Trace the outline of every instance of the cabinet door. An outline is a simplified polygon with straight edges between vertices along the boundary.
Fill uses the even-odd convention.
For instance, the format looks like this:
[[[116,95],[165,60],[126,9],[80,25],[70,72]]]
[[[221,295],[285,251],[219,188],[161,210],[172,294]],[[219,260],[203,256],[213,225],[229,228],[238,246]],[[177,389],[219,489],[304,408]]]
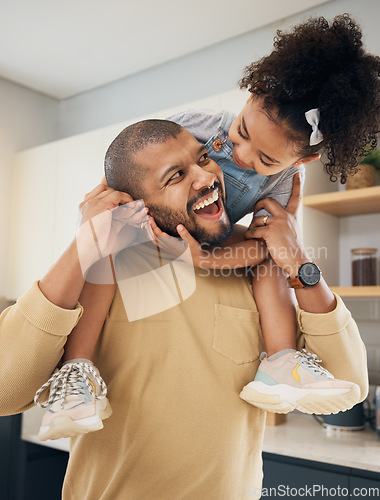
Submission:
[[[327,282],[330,286],[339,284],[339,219],[332,215],[307,207],[303,207],[300,211],[303,233],[303,240],[310,256],[320,267]],[[314,162],[305,165],[305,181],[303,191],[303,196],[319,193],[325,193],[337,190],[337,184],[332,183],[324,170],[323,165],[319,162]]]
[[[32,282],[43,276],[53,261],[54,208],[55,200],[57,161],[57,142],[31,149],[16,155],[15,160],[11,212],[11,229],[9,247],[9,261],[7,275],[7,299],[15,299],[25,292]]]
[[[360,477],[353,475],[350,479],[350,493],[358,498],[380,498],[380,474],[367,474],[368,477]]]
[[[99,184],[104,174],[104,157],[107,148],[104,130],[100,129],[95,131],[65,139],[58,142],[58,164],[56,184],[55,215],[54,240],[53,247],[54,261],[58,258],[75,236],[75,232],[78,218],[78,207],[86,193],[90,191]]]
[[[337,217],[324,213],[315,210],[307,207],[303,207],[303,240],[306,248],[312,260],[320,267],[325,278],[329,286],[339,284],[339,220]]]
[[[102,180],[104,156],[108,143],[104,130],[98,130],[28,150],[16,155],[14,168],[9,263],[7,282],[7,298],[14,300],[26,291],[33,281],[41,278],[74,238],[78,216],[78,207],[85,194],[94,188]]]
[[[272,460],[273,455],[264,455],[263,468],[264,475],[262,497],[269,496],[274,499],[281,498],[292,498],[300,500],[306,497],[311,497],[315,499],[324,499],[339,496],[338,492],[345,491],[349,489],[349,482],[348,469],[336,466],[279,456],[279,460]]]

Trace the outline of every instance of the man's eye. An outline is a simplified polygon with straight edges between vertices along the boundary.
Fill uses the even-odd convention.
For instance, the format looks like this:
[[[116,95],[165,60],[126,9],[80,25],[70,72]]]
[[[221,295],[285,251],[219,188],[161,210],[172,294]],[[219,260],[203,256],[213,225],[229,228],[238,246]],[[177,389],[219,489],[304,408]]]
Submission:
[[[239,135],[241,135],[239,136],[245,140],[248,140],[249,138],[243,134],[241,130],[241,126],[239,124],[238,130],[237,130]]]
[[[171,181],[179,178],[182,177],[183,173],[183,171],[177,171],[173,176],[172,175],[168,181],[169,182]]]
[[[210,159],[208,155],[208,153],[204,153],[199,159],[199,163],[202,164],[208,163]]]

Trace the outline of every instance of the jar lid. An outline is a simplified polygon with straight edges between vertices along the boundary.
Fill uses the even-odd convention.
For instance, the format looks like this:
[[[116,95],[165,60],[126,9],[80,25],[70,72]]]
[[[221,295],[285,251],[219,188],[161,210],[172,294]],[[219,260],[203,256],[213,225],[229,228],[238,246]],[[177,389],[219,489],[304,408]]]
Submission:
[[[354,248],[356,249],[352,249],[351,252],[354,255],[371,255],[376,254],[377,250],[377,248]]]

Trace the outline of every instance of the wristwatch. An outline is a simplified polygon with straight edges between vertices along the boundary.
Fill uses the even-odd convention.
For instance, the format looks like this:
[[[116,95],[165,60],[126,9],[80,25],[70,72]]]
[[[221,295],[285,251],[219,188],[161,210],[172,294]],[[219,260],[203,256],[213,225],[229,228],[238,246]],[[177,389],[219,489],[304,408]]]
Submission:
[[[304,288],[308,286],[313,286],[317,284],[320,280],[321,275],[321,271],[317,265],[313,262],[308,262],[303,264],[299,267],[298,274],[293,278],[288,278],[289,286],[296,289]]]

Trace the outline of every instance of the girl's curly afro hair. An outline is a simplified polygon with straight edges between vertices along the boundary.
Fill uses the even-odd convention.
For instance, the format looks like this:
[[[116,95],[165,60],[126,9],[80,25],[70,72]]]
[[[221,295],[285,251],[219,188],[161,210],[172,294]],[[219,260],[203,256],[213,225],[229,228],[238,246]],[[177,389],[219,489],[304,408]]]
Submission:
[[[348,14],[336,16],[331,24],[323,17],[315,18],[297,26],[289,33],[278,31],[274,41],[274,50],[270,55],[246,67],[239,86],[263,98],[263,106],[272,112],[277,120],[285,124],[289,138],[298,143],[300,157],[306,157],[322,149],[326,152],[325,167],[332,181],[339,179],[344,184],[348,174],[356,172],[358,162],[365,154],[364,149],[367,145],[371,149],[376,147],[380,121],[380,58],[365,52],[362,45],[362,36],[360,28]],[[324,138],[323,142],[316,146],[309,146],[311,128],[305,118],[305,112],[314,108],[320,108],[320,122],[319,126]]]

